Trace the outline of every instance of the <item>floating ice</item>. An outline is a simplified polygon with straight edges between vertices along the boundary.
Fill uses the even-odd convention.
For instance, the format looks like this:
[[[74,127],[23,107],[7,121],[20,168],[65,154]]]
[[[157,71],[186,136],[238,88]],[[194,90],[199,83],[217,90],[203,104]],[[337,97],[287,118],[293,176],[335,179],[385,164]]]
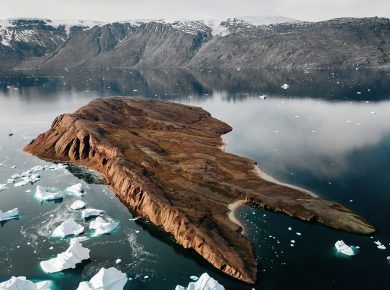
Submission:
[[[300,232],[296,232],[296,235],[301,236],[302,234]]]
[[[290,87],[289,86],[288,84],[284,84],[280,87],[286,90]]]
[[[86,207],[85,201],[84,203],[82,200],[78,200],[74,202],[73,202],[70,207],[72,208],[70,209],[77,210],[82,209]]]
[[[59,163],[60,164],[54,164],[49,167],[50,170],[57,170],[64,169],[68,166],[67,165]]]
[[[22,276],[17,277],[13,276],[10,279],[4,282],[0,283],[0,289],[3,290],[50,290],[52,286],[52,282],[50,281],[43,281],[35,283],[31,281],[26,279],[26,277]]]
[[[18,174],[14,174],[9,178],[13,179],[17,179],[20,178],[20,175]]]
[[[190,279],[194,281],[196,281],[200,278],[197,276],[190,276]]]
[[[120,259],[116,259],[115,263],[116,261],[116,265],[117,264],[121,263],[123,261]]]
[[[54,237],[59,237],[63,238],[67,236],[73,235],[75,236],[80,234],[84,232],[84,227],[77,223],[72,219],[70,219],[64,222],[54,230],[51,236]]]
[[[19,212],[18,208],[14,208],[14,209],[4,212],[1,209],[0,212],[0,221],[4,221],[14,219],[18,217],[19,216]]]
[[[7,189],[6,184],[0,184],[0,192],[6,189],[6,187]]]
[[[22,180],[14,184],[15,187],[19,187],[24,186],[30,183],[29,179],[27,178],[23,178]]]
[[[84,260],[86,260],[90,258],[89,254],[90,250],[83,247],[81,243],[75,242],[70,244],[69,248],[66,251],[59,254],[56,257],[49,260],[40,262],[40,265],[43,271],[47,273],[54,273],[62,271],[66,269],[75,268],[76,264],[80,263]]]
[[[91,278],[89,282],[81,282],[76,290],[102,290],[100,289],[109,290],[122,290],[127,282],[127,275],[124,273],[113,267],[107,269],[101,268],[97,274]]]
[[[267,97],[266,95],[262,95],[257,98],[264,100],[268,98]]]
[[[95,236],[106,234],[107,234],[113,231],[119,226],[119,222],[108,222],[102,218],[101,217],[97,217],[96,219],[90,222],[89,228],[95,230],[94,235]]]
[[[6,183],[8,184],[12,184],[15,183],[15,179],[10,178],[9,180],[8,178]]]
[[[190,282],[187,287],[180,286],[176,286],[175,290],[224,290],[226,289],[215,280],[206,273],[205,273],[200,276],[200,278],[195,282]]]
[[[84,195],[84,188],[82,184],[80,183],[73,185],[65,189],[66,192],[71,194],[79,196]]]
[[[93,209],[84,209],[82,212],[82,217],[85,218],[100,216],[104,211],[103,210]]]
[[[42,166],[36,166],[32,168],[28,171],[30,172],[33,173],[31,172],[36,172],[44,170],[44,167]]]
[[[345,255],[351,256],[355,255],[353,248],[345,244],[344,241],[340,240],[335,243],[335,248],[336,246],[337,251]]]
[[[374,242],[377,246],[377,248],[381,250],[385,250],[386,248],[385,244],[384,246],[380,241],[374,241]]]
[[[48,188],[37,185],[35,196],[39,199],[42,200],[50,201],[51,200],[61,199],[63,198],[63,194],[61,192],[57,192],[52,188]]]

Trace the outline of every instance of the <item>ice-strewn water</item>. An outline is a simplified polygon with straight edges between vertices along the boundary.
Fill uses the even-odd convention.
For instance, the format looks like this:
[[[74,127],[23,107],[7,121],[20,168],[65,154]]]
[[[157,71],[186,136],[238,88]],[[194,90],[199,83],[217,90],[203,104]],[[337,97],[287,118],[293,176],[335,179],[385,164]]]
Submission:
[[[17,187],[7,183],[5,190],[0,192],[0,210],[19,208],[20,218],[0,223],[0,282],[21,275],[33,280],[53,280],[58,289],[76,289],[80,281],[87,281],[102,268],[116,267],[133,279],[126,284],[126,289],[174,289],[176,285],[188,285],[193,275],[199,277],[206,271],[227,289],[304,289],[386,289],[390,283],[390,264],[386,258],[390,255],[390,220],[387,216],[390,204],[390,77],[387,73],[358,71],[348,72],[318,72],[300,73],[237,71],[227,72],[147,71],[111,70],[96,71],[54,72],[46,75],[27,73],[0,77],[0,184],[5,184],[13,174],[19,174],[37,165],[45,166],[50,164],[22,152],[21,148],[37,135],[46,130],[57,115],[73,111],[94,98],[116,95],[140,96],[201,106],[233,127],[233,131],[224,137],[229,151],[255,159],[266,173],[281,181],[305,188],[323,197],[335,200],[351,208],[369,220],[379,230],[373,237],[359,236],[332,230],[323,226],[301,222],[285,216],[243,206],[239,209],[238,217],[247,227],[245,233],[252,241],[261,265],[259,283],[255,286],[249,286],[236,281],[215,270],[199,257],[175,244],[171,237],[147,222],[132,215],[97,175],[85,169],[74,168],[38,171],[42,179],[35,184]],[[80,264],[76,269],[54,274],[46,274],[38,267],[41,261],[50,259],[69,247],[69,240],[50,237],[55,228],[68,219],[73,219],[86,229],[83,236],[90,236],[82,245],[90,249],[91,259]],[[89,225],[81,216],[81,210],[73,210],[70,205],[77,200],[83,200],[87,207],[104,210],[104,219],[121,224],[109,235],[94,237]],[[80,182],[84,185],[86,194],[82,197],[65,194],[62,201],[40,201],[34,196],[37,185],[63,190]],[[342,239],[346,244],[360,247],[354,256],[349,257],[337,252],[333,244]],[[379,249],[376,240],[387,249]],[[289,85],[288,89],[280,88],[285,83]]]

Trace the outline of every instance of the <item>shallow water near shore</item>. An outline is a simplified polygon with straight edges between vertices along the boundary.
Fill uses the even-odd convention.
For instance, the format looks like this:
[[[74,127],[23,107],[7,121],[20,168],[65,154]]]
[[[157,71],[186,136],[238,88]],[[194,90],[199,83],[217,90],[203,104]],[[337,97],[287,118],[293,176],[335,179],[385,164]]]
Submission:
[[[119,95],[144,97],[200,106],[233,127],[233,131],[224,136],[226,151],[245,156],[258,161],[260,168],[277,180],[304,188],[322,197],[340,202],[366,218],[376,227],[377,233],[373,237],[355,235],[333,230],[317,224],[298,221],[283,215],[241,205],[235,215],[245,226],[245,235],[253,241],[255,251],[260,263],[259,280],[255,286],[243,284],[217,271],[201,258],[175,244],[171,237],[142,219],[136,219],[105,184],[99,184],[99,177],[85,169],[40,171],[41,180],[35,184],[18,187],[8,184],[6,190],[0,192],[0,210],[6,210],[18,207],[21,215],[19,220],[13,220],[0,224],[0,281],[8,280],[11,275],[23,275],[31,279],[52,279],[59,289],[76,289],[80,281],[90,279],[100,268],[114,266],[133,279],[126,284],[126,289],[174,289],[177,284],[188,285],[191,275],[199,276],[206,271],[228,289],[360,289],[386,289],[390,283],[390,265],[386,258],[390,253],[390,219],[386,216],[390,206],[390,78],[387,73],[358,71],[348,72],[309,72],[303,73],[247,71],[235,72],[141,71],[109,69],[103,70],[66,72],[56,71],[44,75],[30,72],[21,73],[0,77],[0,184],[4,184],[11,175],[23,172],[37,165],[50,164],[22,152],[22,148],[39,134],[47,130],[55,117],[60,114],[71,112],[95,98]],[[89,235],[88,224],[82,220],[81,214],[70,209],[71,203],[80,198],[67,196],[60,202],[40,202],[33,197],[37,184],[62,189],[79,182],[86,184],[86,195],[82,198],[89,207],[101,209],[121,225],[110,235],[92,238],[82,244],[91,250],[91,259],[81,264],[75,269],[56,274],[44,274],[39,266],[39,262],[50,258],[67,249],[68,241],[49,237],[52,231],[63,220],[71,217],[84,226]],[[347,244],[360,246],[359,252],[353,258],[337,254],[333,243],[342,238]],[[388,249],[381,250],[373,243],[380,240]],[[287,90],[280,88],[285,83],[290,84]],[[115,261],[119,258],[123,260],[118,265]]]

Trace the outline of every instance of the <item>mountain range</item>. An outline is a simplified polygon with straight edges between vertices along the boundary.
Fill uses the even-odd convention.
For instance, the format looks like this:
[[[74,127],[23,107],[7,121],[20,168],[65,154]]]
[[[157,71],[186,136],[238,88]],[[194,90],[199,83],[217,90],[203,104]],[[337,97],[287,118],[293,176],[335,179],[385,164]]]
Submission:
[[[291,69],[356,68],[390,69],[390,18],[341,18],[318,22],[303,22],[283,17],[255,18],[248,17],[239,19],[188,21],[138,20],[109,23],[86,21],[58,21],[39,19],[14,19],[0,21],[0,65],[3,70],[36,70],[83,68],[105,68],[109,67],[132,68],[190,68],[227,69],[258,68]]]

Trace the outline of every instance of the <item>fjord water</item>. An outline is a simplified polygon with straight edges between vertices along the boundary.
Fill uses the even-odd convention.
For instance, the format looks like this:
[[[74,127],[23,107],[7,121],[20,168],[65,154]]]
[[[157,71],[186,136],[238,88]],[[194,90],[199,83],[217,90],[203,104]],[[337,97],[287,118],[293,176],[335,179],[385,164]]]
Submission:
[[[375,226],[377,233],[371,237],[344,233],[317,224],[298,221],[283,215],[244,206],[236,213],[246,226],[244,234],[253,241],[255,251],[260,263],[259,281],[255,287],[238,282],[217,271],[195,254],[176,245],[172,238],[142,219],[134,221],[132,215],[95,173],[75,168],[64,170],[40,172],[42,180],[35,184],[17,188],[12,185],[0,193],[0,210],[6,210],[18,207],[21,214],[20,219],[0,224],[0,281],[6,280],[12,275],[24,275],[31,279],[49,279],[54,281],[58,289],[76,289],[79,282],[91,278],[100,268],[114,266],[133,279],[126,284],[126,289],[174,289],[177,284],[187,285],[191,275],[199,276],[206,271],[228,289],[363,289],[387,289],[390,284],[390,265],[386,258],[390,253],[390,221],[388,213],[390,206],[390,77],[387,73],[367,71],[337,72],[215,71],[164,71],[148,70],[140,71],[111,69],[88,71],[56,71],[45,75],[29,72],[0,76],[0,184],[5,182],[13,174],[23,172],[34,166],[48,163],[23,153],[21,149],[36,136],[48,129],[53,119],[61,113],[71,112],[95,98],[119,95],[144,97],[183,103],[202,107],[233,127],[233,131],[223,137],[227,144],[226,150],[258,161],[261,168],[276,179],[308,189],[322,197],[340,202],[363,216]],[[108,216],[121,223],[119,228],[110,235],[92,238],[82,244],[91,250],[91,259],[72,270],[50,275],[42,272],[38,263],[66,250],[68,241],[49,238],[51,231],[62,221],[71,217],[87,228],[88,224],[81,219],[80,213],[70,210],[70,203],[79,198],[66,196],[62,202],[40,202],[33,197],[37,184],[62,189],[82,181],[86,186],[86,195],[82,198],[89,207],[103,209]],[[356,256],[346,257],[336,253],[334,243],[339,239],[360,247]],[[373,242],[380,241],[388,248],[380,251]],[[285,82],[290,86],[287,90],[280,88]],[[118,265],[114,262],[119,258],[123,260]]]

